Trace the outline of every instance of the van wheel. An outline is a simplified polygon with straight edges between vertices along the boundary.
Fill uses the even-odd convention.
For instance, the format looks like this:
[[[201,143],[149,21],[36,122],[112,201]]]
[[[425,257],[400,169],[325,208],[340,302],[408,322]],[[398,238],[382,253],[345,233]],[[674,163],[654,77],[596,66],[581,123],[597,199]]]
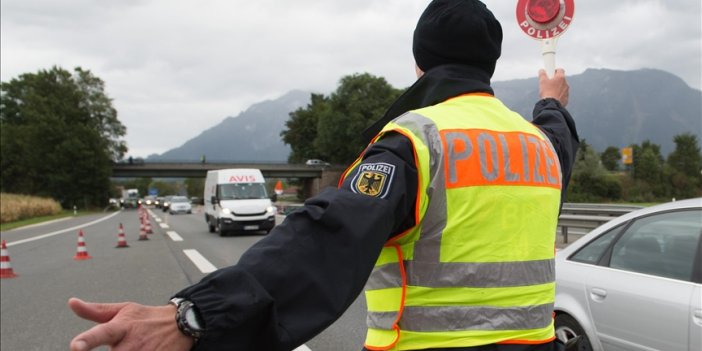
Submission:
[[[206,216],[206,220],[208,227],[209,234],[210,233],[214,233],[216,228],[215,229],[215,225],[212,224],[212,220],[208,217],[210,216]]]
[[[219,233],[220,237],[225,237],[227,232],[223,231],[218,219],[215,219],[216,225],[216,231]]]

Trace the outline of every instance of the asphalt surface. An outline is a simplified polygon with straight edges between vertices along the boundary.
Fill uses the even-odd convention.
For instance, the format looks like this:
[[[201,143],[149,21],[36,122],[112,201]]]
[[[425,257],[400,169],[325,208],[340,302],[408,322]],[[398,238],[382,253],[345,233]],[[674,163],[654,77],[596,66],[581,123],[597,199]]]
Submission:
[[[108,302],[130,301],[154,305],[165,304],[174,293],[204,277],[207,273],[187,255],[184,250],[196,251],[212,269],[235,264],[246,250],[263,237],[263,233],[224,237],[208,232],[200,207],[195,209],[193,214],[170,215],[157,209],[151,209],[153,234],[148,234],[149,241],[138,241],[140,226],[136,210],[75,217],[0,233],[0,238],[7,240],[11,266],[18,278],[0,279],[0,349],[5,350],[66,350],[72,337],[94,325],[75,316],[66,305],[69,297],[78,297],[87,301]],[[365,300],[362,294],[338,321],[296,351],[343,350],[360,350],[365,336]],[[75,260],[79,230],[83,230],[88,254],[93,258],[86,260]],[[123,224],[128,248],[117,248],[119,224]],[[558,247],[566,246],[559,234]],[[576,240],[579,236],[571,235],[569,242]],[[279,215],[278,224],[284,218]]]
[[[107,302],[130,301],[154,305],[165,304],[174,293],[207,275],[183,250],[194,250],[212,266],[219,268],[236,263],[243,252],[264,236],[262,232],[249,235],[221,237],[215,233],[208,233],[202,212],[196,208],[194,214],[170,215],[153,208],[151,221],[153,234],[148,234],[149,241],[138,241],[140,227],[136,209],[98,215],[80,216],[36,226],[22,228],[0,233],[0,238],[7,241],[11,266],[17,278],[0,279],[0,349],[5,350],[66,350],[72,337],[94,325],[75,316],[66,305],[69,297],[78,297],[87,301]],[[360,350],[365,334],[365,299],[361,296],[334,325],[297,350]],[[86,260],[75,260],[79,230],[83,231],[88,254],[93,258]],[[119,223],[123,224],[128,248],[117,248]]]

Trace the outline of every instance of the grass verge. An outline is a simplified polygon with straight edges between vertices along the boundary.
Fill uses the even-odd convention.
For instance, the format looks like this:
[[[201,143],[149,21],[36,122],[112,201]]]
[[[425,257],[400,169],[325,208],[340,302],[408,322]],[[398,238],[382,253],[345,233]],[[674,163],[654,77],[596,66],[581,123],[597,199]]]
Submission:
[[[62,210],[61,213],[54,215],[42,216],[0,224],[0,231],[6,231],[30,225],[37,224],[54,220],[69,217],[73,217],[74,215],[72,210]],[[79,212],[76,216],[86,215],[91,214],[100,213],[103,211],[99,211],[87,211]]]

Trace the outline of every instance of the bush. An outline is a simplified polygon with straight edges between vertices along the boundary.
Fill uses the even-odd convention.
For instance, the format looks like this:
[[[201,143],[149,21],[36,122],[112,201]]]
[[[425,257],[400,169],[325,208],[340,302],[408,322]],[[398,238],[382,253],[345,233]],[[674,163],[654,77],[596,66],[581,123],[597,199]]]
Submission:
[[[29,218],[59,214],[61,211],[61,207],[59,203],[53,199],[14,194],[0,193],[0,223],[6,223]]]
[[[587,173],[581,173],[573,176],[568,190],[567,201],[574,202],[606,202],[620,199],[622,195],[622,185],[620,181],[615,175],[605,174],[594,175]]]

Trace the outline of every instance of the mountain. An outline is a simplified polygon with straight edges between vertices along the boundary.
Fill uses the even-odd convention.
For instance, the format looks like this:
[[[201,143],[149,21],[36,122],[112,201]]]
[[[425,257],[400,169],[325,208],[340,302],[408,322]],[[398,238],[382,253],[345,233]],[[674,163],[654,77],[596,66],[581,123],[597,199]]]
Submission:
[[[580,137],[601,152],[609,146],[622,147],[648,140],[661,146],[662,155],[666,156],[675,148],[673,136],[690,131],[702,142],[702,91],[689,87],[681,78],[663,71],[651,69],[628,71],[602,69],[589,69],[581,74],[567,77],[570,87],[570,98],[568,108],[576,122]],[[158,155],[149,156],[146,160],[199,160],[204,153],[209,161],[233,161],[286,162],[290,148],[281,141],[280,133],[289,117],[289,113],[309,103],[310,92],[292,91],[277,99],[264,101],[253,105],[236,117],[228,117],[217,125],[203,132],[179,147]],[[538,83],[536,78],[493,82],[496,96],[512,109],[530,119],[534,105],[538,98]]]
[[[571,89],[568,108],[576,122],[580,138],[585,140],[597,150],[601,152],[609,146],[622,147],[648,140],[659,145],[665,158],[675,147],[673,136],[690,131],[702,142],[702,92],[689,87],[681,78],[661,70],[645,69],[630,71],[621,71],[605,69],[588,69],[584,73],[567,78]],[[538,83],[536,78],[493,83],[495,94],[508,106],[526,117],[531,118],[534,102],[538,95]]]
[[[285,123],[289,118],[289,113],[308,104],[310,99],[310,93],[298,90],[294,90],[274,100],[267,100],[253,105],[235,117],[228,117],[218,124],[186,142],[181,146],[170,150],[160,155],[150,155],[146,161],[189,160],[199,161],[202,155],[206,155],[207,160],[211,162],[223,161],[286,162],[291,148],[282,142],[280,133],[285,127]]]

